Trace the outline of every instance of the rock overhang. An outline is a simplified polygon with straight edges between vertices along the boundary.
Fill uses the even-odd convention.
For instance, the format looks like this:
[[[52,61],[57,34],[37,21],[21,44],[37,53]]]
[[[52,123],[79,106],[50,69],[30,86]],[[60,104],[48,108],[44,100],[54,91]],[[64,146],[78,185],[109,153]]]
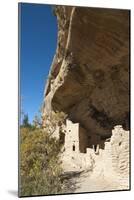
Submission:
[[[118,124],[124,125],[124,128],[129,129],[129,10],[103,9],[91,8],[69,7],[59,7],[57,13],[60,17],[60,12],[64,12],[64,18],[58,17],[59,29],[58,39],[59,39],[58,46],[51,70],[53,76],[53,84],[49,79],[49,89],[45,98],[49,108],[43,112],[47,112],[51,110],[57,110],[66,112],[71,120],[75,122],[79,122],[87,131],[104,136],[109,136],[113,127]],[[68,28],[63,27],[67,24],[68,22]],[[64,48],[64,53],[60,50]],[[57,60],[61,62],[57,65]],[[61,24],[63,25],[61,29]]]

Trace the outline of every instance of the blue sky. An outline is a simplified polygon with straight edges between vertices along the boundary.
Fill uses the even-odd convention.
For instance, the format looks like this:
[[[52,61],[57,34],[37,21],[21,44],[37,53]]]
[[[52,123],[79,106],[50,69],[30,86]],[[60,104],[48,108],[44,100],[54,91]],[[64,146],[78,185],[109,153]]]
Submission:
[[[56,18],[53,14],[51,6],[43,4],[31,4],[21,3],[19,8],[20,12],[19,11],[20,19],[20,76],[20,83],[22,103],[22,108],[24,113],[28,114],[30,123],[33,119],[33,118],[38,111],[43,101],[44,89],[45,82],[47,78],[50,67],[56,50],[57,40],[57,22]]]

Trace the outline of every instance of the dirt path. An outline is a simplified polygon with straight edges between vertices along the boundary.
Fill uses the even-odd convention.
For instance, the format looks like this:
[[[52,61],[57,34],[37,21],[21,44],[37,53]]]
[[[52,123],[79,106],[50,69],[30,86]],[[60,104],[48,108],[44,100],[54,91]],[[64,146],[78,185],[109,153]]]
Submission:
[[[104,191],[119,190],[119,183],[116,182],[115,178],[112,178],[112,173],[111,176],[107,177],[105,173],[104,174],[105,170],[104,168],[105,164],[103,161],[103,159],[99,158],[96,163],[97,163],[93,171],[83,172],[80,173],[76,172],[70,173],[71,175],[69,179],[70,183],[68,184],[72,184],[72,187],[70,191],[68,192],[78,193],[87,192]]]
[[[75,184],[75,188],[77,188],[73,191],[77,193],[82,192],[86,192],[103,191],[116,190],[118,189],[118,185],[115,181],[110,179],[106,179],[103,174],[103,171],[100,171],[100,176],[97,177],[93,174],[91,172],[83,173],[78,177],[80,178],[74,178]]]

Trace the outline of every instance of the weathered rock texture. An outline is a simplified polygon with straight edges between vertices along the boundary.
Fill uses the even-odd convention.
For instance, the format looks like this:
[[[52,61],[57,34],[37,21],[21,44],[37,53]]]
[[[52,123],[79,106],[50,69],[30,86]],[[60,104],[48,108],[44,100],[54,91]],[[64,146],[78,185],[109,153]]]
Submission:
[[[58,21],[58,41],[56,53],[52,64],[45,92],[45,102],[44,113],[48,113],[52,110],[57,110],[66,112],[71,120],[74,122],[79,122],[81,126],[93,134],[98,134],[104,137],[110,137],[112,128],[116,125],[121,124],[125,129],[129,129],[129,11],[125,10],[118,10],[90,8],[72,7],[59,6],[55,8]]]

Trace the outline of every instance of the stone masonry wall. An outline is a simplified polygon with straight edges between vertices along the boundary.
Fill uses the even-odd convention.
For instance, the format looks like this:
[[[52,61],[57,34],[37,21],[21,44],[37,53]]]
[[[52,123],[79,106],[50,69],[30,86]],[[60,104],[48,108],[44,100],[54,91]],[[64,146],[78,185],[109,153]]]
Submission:
[[[116,126],[112,132],[111,142],[112,160],[112,166],[117,175],[117,176],[120,181],[120,186],[124,188],[125,186],[129,186],[129,131],[125,131],[121,126]]]
[[[65,144],[65,151],[69,153],[67,154],[71,154],[73,150],[73,149],[73,145],[75,149],[74,150],[75,152],[79,153],[79,124],[77,123],[73,123],[69,120],[67,120],[66,123],[66,129]]]
[[[104,169],[106,177],[112,177],[117,180],[118,183],[119,181],[119,188],[126,189],[130,188],[129,187],[129,131],[125,131],[122,127],[123,126],[115,126],[113,130],[112,131],[112,136],[110,142],[105,142],[105,148],[103,158],[105,161],[105,169]]]

